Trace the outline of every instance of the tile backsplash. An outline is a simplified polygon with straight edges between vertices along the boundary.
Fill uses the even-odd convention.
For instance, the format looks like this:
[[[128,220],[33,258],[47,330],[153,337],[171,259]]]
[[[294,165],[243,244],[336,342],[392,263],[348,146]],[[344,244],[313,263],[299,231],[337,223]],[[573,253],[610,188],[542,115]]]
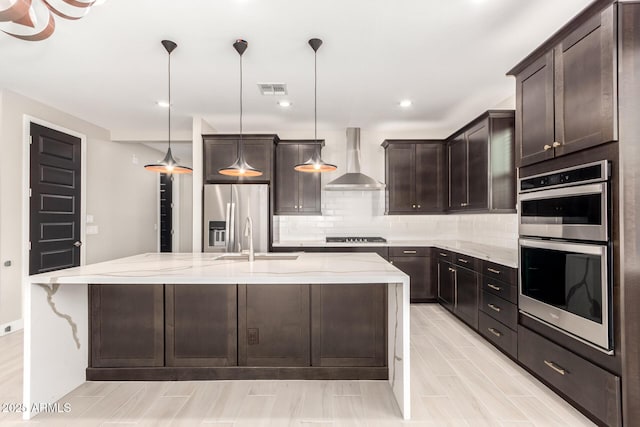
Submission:
[[[322,191],[322,216],[274,216],[274,241],[284,242],[291,241],[314,241],[323,240],[328,236],[382,236],[389,240],[446,240],[455,239],[512,248],[517,247],[518,230],[517,221],[517,214],[474,214],[452,215],[384,215],[384,192]]]

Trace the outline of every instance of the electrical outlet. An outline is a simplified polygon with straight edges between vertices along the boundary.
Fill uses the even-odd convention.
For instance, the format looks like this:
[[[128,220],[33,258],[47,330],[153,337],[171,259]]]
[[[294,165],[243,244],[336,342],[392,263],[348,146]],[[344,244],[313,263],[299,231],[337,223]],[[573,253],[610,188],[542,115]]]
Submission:
[[[257,328],[248,328],[248,345],[255,345],[259,344],[259,329]]]
[[[7,325],[4,329],[5,334],[6,333],[10,332],[12,328],[11,328],[10,324],[8,327]]]

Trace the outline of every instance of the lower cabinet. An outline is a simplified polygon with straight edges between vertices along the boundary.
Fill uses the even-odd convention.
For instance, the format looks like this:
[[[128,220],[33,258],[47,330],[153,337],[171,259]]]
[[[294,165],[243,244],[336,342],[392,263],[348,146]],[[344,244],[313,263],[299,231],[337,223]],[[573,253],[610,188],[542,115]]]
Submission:
[[[412,248],[391,247],[389,250],[389,260],[392,264],[405,273],[410,276],[410,298],[411,302],[432,302],[437,300],[437,284],[436,271],[431,260],[431,248],[427,247],[410,247]]]
[[[164,285],[89,285],[90,299],[90,363],[92,367],[155,367],[164,365]]]
[[[455,297],[455,280],[453,274],[453,266],[448,262],[441,260],[437,260],[437,277],[438,299],[441,304],[450,311],[454,311]]]
[[[454,313],[461,319],[475,329],[479,328],[478,327],[478,274],[471,270],[457,266],[454,267],[454,274],[456,290],[455,306]]]

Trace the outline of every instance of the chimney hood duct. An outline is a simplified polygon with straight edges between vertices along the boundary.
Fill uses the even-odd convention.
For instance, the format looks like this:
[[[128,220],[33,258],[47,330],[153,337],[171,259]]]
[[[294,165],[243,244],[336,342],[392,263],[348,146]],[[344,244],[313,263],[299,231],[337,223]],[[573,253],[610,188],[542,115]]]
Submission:
[[[346,132],[347,138],[347,162],[346,173],[328,183],[324,189],[330,191],[375,191],[385,189],[385,184],[381,183],[370,177],[360,172],[360,128],[347,128]]]

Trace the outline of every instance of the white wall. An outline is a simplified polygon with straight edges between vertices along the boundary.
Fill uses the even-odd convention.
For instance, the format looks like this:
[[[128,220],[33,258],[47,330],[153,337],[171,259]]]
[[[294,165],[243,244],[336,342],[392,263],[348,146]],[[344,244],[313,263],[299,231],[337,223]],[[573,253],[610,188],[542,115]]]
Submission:
[[[24,173],[23,116],[27,115],[85,135],[87,139],[87,196],[86,200],[88,213],[93,215],[100,234],[88,236],[85,245],[87,261],[92,262],[140,252],[156,250],[156,232],[153,227],[157,220],[158,187],[157,176],[143,169],[144,163],[157,160],[159,152],[136,144],[132,145],[112,143],[108,130],[82,120],[56,109],[7,90],[0,92],[0,212],[0,325],[21,319],[22,248],[24,244],[22,236],[23,225],[28,221],[28,213],[22,210],[22,178]],[[134,153],[138,158],[138,165],[131,164]],[[5,261],[11,261],[11,267],[4,267]]]

